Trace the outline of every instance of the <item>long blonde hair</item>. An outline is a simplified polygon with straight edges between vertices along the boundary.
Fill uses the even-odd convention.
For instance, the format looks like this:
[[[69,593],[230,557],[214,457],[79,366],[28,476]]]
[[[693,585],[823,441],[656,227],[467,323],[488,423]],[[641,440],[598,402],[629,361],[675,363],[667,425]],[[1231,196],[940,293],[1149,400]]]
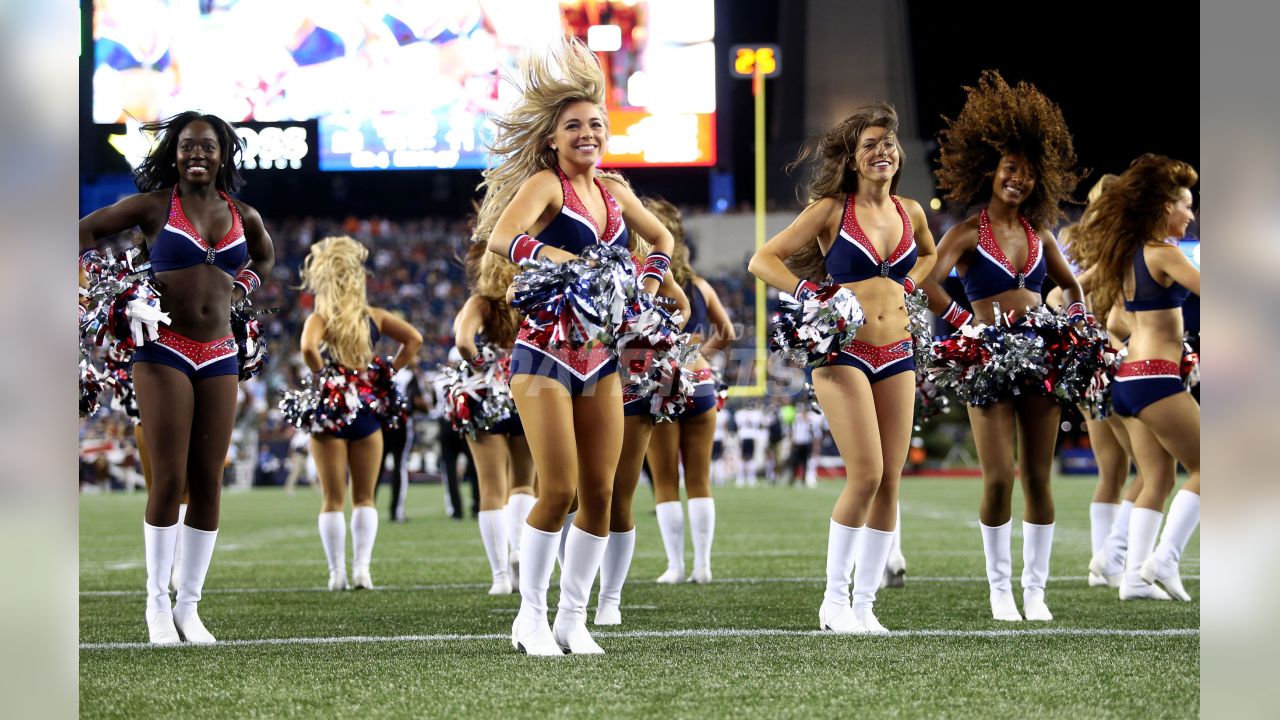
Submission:
[[[896,194],[906,156],[898,138],[898,118],[895,108],[887,102],[877,101],[858,109],[847,118],[805,145],[795,160],[786,167],[789,171],[810,161],[814,165],[806,187],[809,204],[824,198],[837,197],[842,194],[857,194],[859,173],[848,168],[850,160],[855,157],[858,140],[862,132],[870,128],[883,128],[893,135],[899,161],[899,168],[890,181],[890,194]],[[824,258],[816,236],[786,260],[787,267],[800,278],[819,281],[825,276]]]
[[[364,369],[373,358],[368,318],[370,314],[366,291],[367,271],[364,266],[369,249],[347,235],[324,238],[312,246],[301,270],[302,287],[315,295],[315,313],[325,319],[324,345],[338,363],[348,368]]]
[[[692,280],[695,274],[690,266],[688,248],[685,242],[681,212],[674,204],[660,197],[647,196],[642,199],[642,203],[664,226],[672,235],[675,242],[675,249],[672,255],[670,269],[674,280],[682,287]]]
[[[1083,266],[1094,267],[1093,295],[1098,308],[1109,308],[1121,298],[1126,270],[1133,265],[1134,252],[1141,252],[1145,244],[1163,242],[1167,220],[1166,204],[1177,201],[1182,189],[1191,189],[1198,181],[1198,173],[1187,163],[1159,155],[1145,154],[1134,161],[1086,210],[1082,219],[1071,234],[1073,250]]]
[[[606,138],[609,133],[609,123],[605,105],[605,78],[597,57],[576,39],[566,39],[562,44],[545,54],[527,57],[521,66],[520,99],[505,115],[491,118],[498,131],[490,147],[491,163],[477,189],[485,192],[472,240],[486,244],[497,221],[523,182],[540,171],[557,167],[557,153],[548,144],[555,131],[555,124],[562,109],[572,102],[587,101],[596,105],[604,119]]]
[[[1058,240],[1064,255],[1082,271],[1089,269],[1085,258],[1081,257],[1081,248],[1077,248],[1072,241],[1072,236],[1075,230],[1076,223],[1061,229],[1058,234]],[[1090,189],[1087,195],[1087,205],[1091,206],[1100,196],[1118,180],[1119,176],[1108,173],[1101,176]]]
[[[515,343],[519,318],[516,312],[506,301],[506,290],[521,269],[505,257],[489,252],[484,244],[473,244],[468,251],[466,259],[466,270],[472,296],[481,298],[487,304],[484,331],[486,340],[504,348],[509,348]]]

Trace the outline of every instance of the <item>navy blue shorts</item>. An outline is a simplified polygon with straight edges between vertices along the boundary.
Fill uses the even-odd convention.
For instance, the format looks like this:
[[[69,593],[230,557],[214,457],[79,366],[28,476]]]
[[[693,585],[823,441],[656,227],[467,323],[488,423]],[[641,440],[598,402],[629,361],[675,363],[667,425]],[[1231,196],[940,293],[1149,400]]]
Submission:
[[[866,375],[871,385],[900,373],[915,370],[915,362],[910,337],[884,346],[876,346],[855,339],[843,348],[836,358],[829,362],[827,366],[847,366],[856,368]]]
[[[599,380],[617,371],[617,358],[609,348],[602,346],[575,351],[564,348],[557,350],[542,350],[527,340],[518,339],[512,350],[510,370],[512,376],[521,374],[538,375],[556,380],[566,388],[571,396],[575,397],[590,393]]]
[[[361,409],[354,420],[347,424],[342,430],[335,433],[323,433],[328,436],[351,441],[363,439],[382,429],[380,419],[370,409]]]
[[[238,346],[232,334],[210,342],[202,342],[189,339],[162,326],[158,331],[158,339],[147,341],[133,352],[133,362],[145,362],[165,365],[177,369],[189,377],[192,382],[223,375],[239,375],[237,358]]]
[[[524,436],[525,433],[519,416],[516,412],[509,417],[494,425],[488,432],[495,434],[501,434],[511,436]]]
[[[699,382],[694,386],[694,391],[679,417],[680,421],[698,416],[716,408],[718,401],[718,395],[715,380]]]
[[[1118,415],[1124,417],[1135,417],[1146,407],[1160,400],[1186,390],[1181,377],[1178,363],[1165,360],[1143,360],[1123,363],[1117,370],[1111,396],[1112,410]]]

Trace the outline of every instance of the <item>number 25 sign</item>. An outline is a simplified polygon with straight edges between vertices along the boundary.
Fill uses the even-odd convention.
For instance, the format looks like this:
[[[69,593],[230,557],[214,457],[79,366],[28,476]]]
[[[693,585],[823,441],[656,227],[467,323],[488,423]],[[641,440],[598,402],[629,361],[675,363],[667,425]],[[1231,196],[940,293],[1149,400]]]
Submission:
[[[781,75],[781,51],[779,46],[771,44],[746,44],[730,46],[730,72],[732,76],[742,78],[751,78],[758,72],[763,78],[773,78]]]

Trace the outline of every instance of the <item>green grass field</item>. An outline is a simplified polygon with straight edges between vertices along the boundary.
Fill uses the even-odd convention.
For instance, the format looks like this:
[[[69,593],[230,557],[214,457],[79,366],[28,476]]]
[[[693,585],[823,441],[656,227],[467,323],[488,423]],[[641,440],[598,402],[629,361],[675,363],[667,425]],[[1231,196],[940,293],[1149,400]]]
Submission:
[[[1057,480],[1058,524],[1048,596],[1055,622],[1008,624],[990,621],[980,537],[975,523],[979,481],[907,479],[903,486],[904,549],[909,569],[906,588],[881,591],[876,614],[896,635],[875,638],[824,636],[815,630],[823,585],[827,522],[839,487],[830,481],[818,489],[718,489],[713,584],[657,586],[665,561],[647,487],[637,494],[637,552],[623,596],[623,627],[596,634],[607,655],[544,660],[517,655],[507,639],[519,597],[488,597],[489,575],[476,522],[445,519],[439,486],[412,486],[406,524],[381,523],[372,567],[376,590],[330,593],[316,523],[320,499],[304,487],[293,498],[273,489],[224,494],[221,532],[200,608],[203,621],[221,642],[216,647],[145,647],[141,518],[143,495],[83,496],[80,503],[80,712],[83,717],[771,717],[1194,717],[1199,715],[1199,603],[1123,603],[1113,590],[1085,586],[1089,548],[1088,507],[1093,478]],[[1182,564],[1187,589],[1199,596],[1199,535],[1195,535]],[[1014,578],[1021,573],[1020,522],[1014,522]],[[559,592],[553,576],[550,607]]]

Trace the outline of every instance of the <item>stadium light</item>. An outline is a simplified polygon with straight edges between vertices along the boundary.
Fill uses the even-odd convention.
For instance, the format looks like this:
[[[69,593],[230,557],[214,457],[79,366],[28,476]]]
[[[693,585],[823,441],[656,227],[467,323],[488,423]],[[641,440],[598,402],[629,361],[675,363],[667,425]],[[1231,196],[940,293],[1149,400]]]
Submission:
[[[611,52],[618,51],[621,47],[621,27],[614,25],[596,25],[588,28],[587,39],[589,49],[595,52]]]
[[[936,197],[930,199],[929,205],[932,210],[937,211],[941,209],[942,205],[941,200]]]

